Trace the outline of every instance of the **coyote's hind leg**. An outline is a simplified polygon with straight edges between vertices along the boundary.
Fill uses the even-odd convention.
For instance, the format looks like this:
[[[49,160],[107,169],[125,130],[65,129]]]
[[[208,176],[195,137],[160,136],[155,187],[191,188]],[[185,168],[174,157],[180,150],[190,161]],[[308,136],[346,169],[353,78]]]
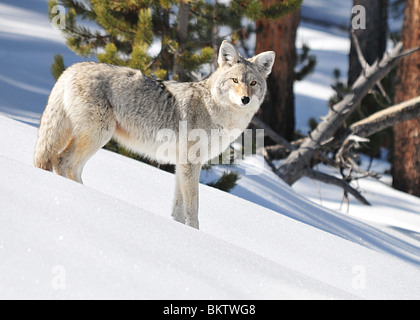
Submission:
[[[82,176],[83,169],[87,161],[110,140],[115,130],[115,123],[106,126],[94,127],[80,131],[73,132],[73,136],[69,141],[67,145],[59,155],[57,161],[57,173],[60,175],[81,183],[83,183]]]

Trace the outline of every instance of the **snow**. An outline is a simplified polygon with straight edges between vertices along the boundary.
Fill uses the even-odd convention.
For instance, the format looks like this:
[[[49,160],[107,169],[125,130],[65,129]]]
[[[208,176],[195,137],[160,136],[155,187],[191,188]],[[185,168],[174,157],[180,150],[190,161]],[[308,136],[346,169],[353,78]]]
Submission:
[[[350,24],[351,8],[352,10],[353,0],[304,0],[302,7],[302,16],[308,19],[314,20],[325,24],[332,25],[344,28],[348,27]]]
[[[2,225],[0,253],[2,260],[7,262],[0,265],[2,289],[0,294],[1,298],[53,298],[102,299],[123,298],[162,299],[239,298],[300,297],[303,293],[312,298],[349,297],[346,294],[299,273],[276,264],[269,260],[211,236],[196,231],[96,191],[39,171],[2,156],[1,174],[7,186],[1,193],[2,200],[7,199],[1,218]],[[64,268],[65,276],[64,290],[53,288],[54,270],[58,267]],[[300,283],[304,284],[303,288],[298,287]]]
[[[308,132],[310,129],[308,122],[310,118],[314,118],[319,122],[319,116],[325,116],[328,112],[328,101],[335,93],[331,86],[335,81],[333,74],[335,69],[339,70],[341,75],[348,75],[348,53],[350,49],[350,41],[348,37],[348,32],[341,30],[315,26],[315,25],[303,21],[298,29],[296,46],[299,50],[305,44],[309,46],[310,50],[310,54],[315,54],[317,61],[314,72],[306,77],[303,81],[296,81],[294,87],[296,111],[295,109],[296,124],[296,129],[304,133]]]
[[[200,184],[200,231],[173,222],[170,217],[174,188],[174,176],[147,165],[101,149],[85,166],[84,186],[33,167],[33,155],[39,118],[54,82],[48,71],[54,54],[63,52],[66,65],[82,60],[67,49],[58,31],[52,28],[46,16],[47,5],[45,0],[29,0],[24,4],[9,0],[0,0],[0,216],[0,299],[290,299],[420,299],[420,199],[389,188],[389,177],[384,175],[383,182],[369,179],[360,181],[360,188],[373,206],[368,208],[359,204],[350,196],[350,206],[341,205],[342,190],[303,179],[291,188],[275,176],[259,156],[249,158],[235,168],[242,176],[230,194]],[[346,33],[338,29],[317,27],[304,22],[298,32],[298,46],[307,42],[319,59],[315,73],[296,86],[298,127],[304,132],[309,116],[317,117],[326,113],[327,101],[331,94],[332,71],[335,67],[346,68],[349,43]],[[202,171],[201,182],[211,181],[222,174],[226,167],[216,166],[210,171]],[[314,9],[326,1],[305,1],[306,7]],[[388,169],[387,164],[382,161],[374,164],[374,168]],[[331,169],[320,167],[325,173],[338,174]],[[346,18],[345,5],[337,14]]]
[[[390,298],[407,299],[420,297],[419,268],[408,261],[418,264],[418,249],[358,221],[321,208],[300,196],[282,182],[269,177],[269,170],[255,177],[277,185],[276,194],[271,190],[272,201],[281,201],[281,214],[229,194],[201,184],[200,212],[201,230],[197,231],[169,219],[175,179],[172,175],[131,159],[103,150],[93,157],[85,169],[85,186],[32,167],[32,157],[37,129],[4,117],[0,117],[0,200],[2,204],[0,220],[0,265],[0,298],[75,298],[214,299],[278,299],[282,298],[325,299],[386,299]],[[55,270],[65,272],[65,289],[54,289]],[[251,183],[250,190],[261,196],[272,188],[254,191]],[[361,276],[365,279],[360,288],[354,280]],[[311,211],[310,221],[300,221]],[[334,228],[334,234],[321,229]],[[317,219],[324,228],[315,227]],[[388,254],[375,251],[367,247],[373,247]],[[293,219],[292,215],[301,215],[301,219]]]
[[[55,81],[50,73],[50,67],[53,62],[54,54],[63,54],[66,66],[83,60],[68,49],[65,44],[65,40],[61,35],[59,30],[53,28],[48,19],[48,2],[43,0],[29,0],[25,1],[1,0],[0,5],[0,114],[34,125],[38,125],[40,116],[46,104],[49,93]]]

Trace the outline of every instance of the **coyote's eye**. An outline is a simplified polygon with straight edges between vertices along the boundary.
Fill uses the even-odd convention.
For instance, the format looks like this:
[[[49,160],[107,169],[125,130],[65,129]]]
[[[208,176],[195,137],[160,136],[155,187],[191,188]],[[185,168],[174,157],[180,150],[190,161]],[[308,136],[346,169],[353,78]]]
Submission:
[[[237,78],[232,78],[232,80],[234,83],[238,83],[239,82]]]
[[[252,81],[250,84],[252,86],[254,86],[258,83],[256,81]]]

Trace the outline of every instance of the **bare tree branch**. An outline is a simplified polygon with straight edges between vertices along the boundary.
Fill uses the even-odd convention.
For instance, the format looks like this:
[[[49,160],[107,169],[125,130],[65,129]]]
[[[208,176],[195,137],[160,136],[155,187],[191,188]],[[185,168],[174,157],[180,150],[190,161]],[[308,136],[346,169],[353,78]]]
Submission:
[[[391,104],[392,102],[390,98],[383,87],[381,82],[379,80],[377,83],[377,88],[378,86],[379,90],[384,98],[385,98],[388,103]]]
[[[363,204],[367,205],[371,205],[363,196],[346,181],[315,170],[311,169],[306,169],[305,175],[310,178],[316,180],[329,184],[337,186],[343,189],[345,193],[348,193],[354,196],[357,200]],[[270,167],[274,173],[278,175],[278,173],[267,150],[264,150],[264,157],[267,163]]]
[[[374,114],[353,124],[348,128],[335,136],[334,140],[327,145],[325,149],[328,150],[333,150],[343,145],[347,139],[351,136],[368,137],[387,128],[395,125],[399,123],[417,118],[420,118],[420,96],[415,98],[414,98],[396,105],[389,107]]]
[[[375,174],[361,170],[351,157],[349,153],[351,147],[365,137],[400,122],[420,116],[420,97],[386,109],[356,123],[341,131],[338,138],[334,136],[346,119],[357,107],[363,98],[377,85],[383,96],[388,97],[380,82],[396,65],[400,59],[420,49],[420,47],[403,52],[401,42],[390,53],[385,55],[380,62],[376,61],[371,67],[366,61],[361,53],[360,47],[354,34],[352,34],[359,55],[359,59],[364,69],[349,93],[343,93],[343,100],[332,107],[326,117],[324,117],[315,130],[310,133],[297,147],[280,136],[258,118],[254,118],[252,122],[255,126],[264,129],[266,134],[283,147],[265,148],[264,157],[274,173],[290,185],[302,177],[306,176],[319,181],[337,186],[344,190],[344,195],[351,194],[360,202],[366,205],[371,205],[360,193],[350,185],[348,181],[368,177],[379,177]],[[342,169],[348,168],[349,172],[340,179],[315,170],[310,167],[316,161],[321,161]],[[284,163],[277,169],[270,158],[277,152],[284,153],[291,152]],[[331,146],[341,147],[337,155],[337,161],[328,158],[322,151],[331,150]],[[352,178],[352,171],[363,174]]]
[[[380,111],[370,116],[351,125],[349,129],[351,130],[352,134],[363,137],[367,137],[388,127],[393,126],[398,123],[408,120],[420,117],[420,96],[415,98],[396,105]]]
[[[338,87],[337,85],[333,85],[331,86],[332,88],[341,98],[345,96],[346,94],[346,92]]]
[[[268,125],[255,116],[252,120],[252,124],[258,128],[263,129],[265,134],[271,138],[275,142],[279,145],[275,146],[265,148],[268,153],[272,158],[279,159],[283,159],[287,157],[291,152],[298,148],[294,145],[298,145],[302,142],[300,140],[290,143],[285,139],[278,134]],[[327,164],[331,164],[332,160],[328,158],[326,154],[320,152],[318,155],[321,161]]]
[[[346,181],[324,173],[311,169],[308,168],[305,172],[305,176],[309,177],[309,178],[323,182],[329,184],[337,186],[341,188],[346,192],[352,195],[360,202],[365,205],[366,205],[370,206],[371,204],[355,189]]]
[[[285,147],[291,151],[295,150],[296,148],[285,139],[278,134],[268,125],[263,122],[263,121],[256,117],[255,116],[252,120],[252,124],[258,128],[263,129],[265,134],[270,137],[273,141]]]
[[[404,52],[403,51],[402,43],[399,43],[389,54],[384,56],[380,62],[375,63],[364,71],[359,77],[353,85],[352,90],[344,96],[343,100],[332,107],[323,121],[319,123],[317,127],[304,141],[298,149],[292,152],[278,170],[279,176],[287,183],[291,185],[302,177],[311,164],[311,160],[319,153],[327,140],[331,139],[347,118],[356,108],[364,97],[370,92],[377,82],[381,80],[395,67],[402,57],[420,49],[418,48]]]
[[[285,159],[289,155],[291,151],[287,148],[281,145],[277,144],[276,145],[270,146],[265,147],[264,149],[271,158],[274,159],[278,160],[279,159]]]
[[[364,58],[359,42],[354,30],[352,27],[351,32],[351,37],[354,44],[359,62],[362,68],[362,70],[366,70],[367,69],[369,65],[365,58]]]

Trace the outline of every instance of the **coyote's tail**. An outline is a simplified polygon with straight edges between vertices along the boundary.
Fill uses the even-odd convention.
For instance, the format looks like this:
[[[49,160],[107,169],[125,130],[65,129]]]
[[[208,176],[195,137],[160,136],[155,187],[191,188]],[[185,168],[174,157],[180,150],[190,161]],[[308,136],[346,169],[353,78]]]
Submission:
[[[63,102],[63,94],[56,94],[58,90],[53,90],[50,97],[46,108],[42,116],[38,136],[34,157],[34,163],[36,167],[49,171],[52,171],[55,162],[58,158],[58,154],[70,137],[71,131],[70,122],[65,112]]]

